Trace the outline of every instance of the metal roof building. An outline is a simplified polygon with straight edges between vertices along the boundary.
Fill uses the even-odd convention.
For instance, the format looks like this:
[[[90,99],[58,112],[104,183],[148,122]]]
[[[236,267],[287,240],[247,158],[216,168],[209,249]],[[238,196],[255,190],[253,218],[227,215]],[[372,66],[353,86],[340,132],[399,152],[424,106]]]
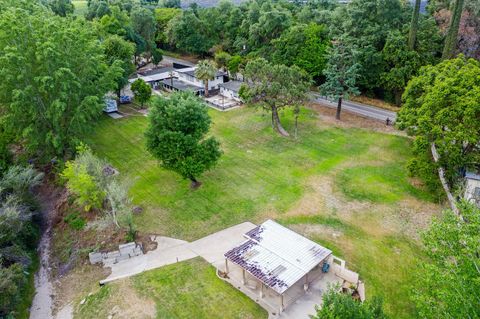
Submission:
[[[331,250],[327,249],[283,226],[271,220],[268,220],[243,235],[248,239],[238,246],[225,253],[225,258],[241,267],[268,287],[272,289],[279,294],[282,294],[311,271],[315,267],[324,261],[332,254]]]

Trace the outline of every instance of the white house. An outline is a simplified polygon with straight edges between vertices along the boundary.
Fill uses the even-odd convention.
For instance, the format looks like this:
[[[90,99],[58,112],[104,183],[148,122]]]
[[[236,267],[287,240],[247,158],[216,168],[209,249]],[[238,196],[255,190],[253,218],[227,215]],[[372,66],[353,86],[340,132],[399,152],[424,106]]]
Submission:
[[[242,100],[239,96],[239,91],[241,86],[243,82],[234,80],[232,81],[227,82],[220,84],[219,85],[220,91],[220,95],[224,96],[224,97],[232,99],[240,102]]]
[[[196,77],[195,74],[196,67],[191,67],[189,68],[185,68],[176,70],[177,76],[179,80],[196,86],[204,86],[204,82]],[[219,84],[224,83],[224,79],[226,75],[226,73],[222,71],[217,71],[214,80],[208,81],[208,89],[210,90],[219,89]]]
[[[480,208],[480,174],[478,173],[471,172],[467,172],[465,176],[466,184],[464,198],[468,201],[474,203]]]

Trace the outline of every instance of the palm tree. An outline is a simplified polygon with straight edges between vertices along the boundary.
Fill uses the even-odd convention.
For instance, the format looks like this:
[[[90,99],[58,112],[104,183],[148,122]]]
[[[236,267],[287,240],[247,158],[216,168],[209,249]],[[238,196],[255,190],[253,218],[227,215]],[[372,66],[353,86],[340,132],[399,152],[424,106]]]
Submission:
[[[217,70],[213,62],[209,60],[203,60],[199,62],[195,71],[195,77],[199,79],[204,81],[205,85],[205,96],[208,97],[208,81],[214,79],[216,74]]]

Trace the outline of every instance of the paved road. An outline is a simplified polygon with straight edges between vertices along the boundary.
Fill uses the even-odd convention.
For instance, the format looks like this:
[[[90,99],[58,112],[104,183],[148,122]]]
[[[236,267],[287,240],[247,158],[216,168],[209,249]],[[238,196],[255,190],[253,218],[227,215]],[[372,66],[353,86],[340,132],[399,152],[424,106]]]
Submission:
[[[395,122],[397,116],[396,112],[387,110],[372,106],[350,101],[342,101],[342,111],[346,111],[377,120],[385,122],[387,118],[394,122]],[[323,97],[316,93],[312,93],[312,99],[315,101],[332,108],[337,108],[337,102],[335,101],[333,102]]]

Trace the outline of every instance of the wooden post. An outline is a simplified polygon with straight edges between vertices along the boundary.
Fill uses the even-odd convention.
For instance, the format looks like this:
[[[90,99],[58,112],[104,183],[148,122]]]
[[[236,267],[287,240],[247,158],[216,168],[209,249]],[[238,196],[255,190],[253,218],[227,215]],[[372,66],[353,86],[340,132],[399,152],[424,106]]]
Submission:
[[[261,300],[264,296],[264,285],[262,281],[261,283],[260,296]]]
[[[309,287],[308,278],[308,272],[305,276],[305,280],[304,289],[305,293],[307,291]]]
[[[229,273],[228,260],[229,259],[225,258],[225,273],[228,274]]]
[[[245,285],[246,283],[246,278],[245,269],[242,268],[242,284]]]
[[[280,294],[280,313],[284,311],[284,301],[283,294]]]

